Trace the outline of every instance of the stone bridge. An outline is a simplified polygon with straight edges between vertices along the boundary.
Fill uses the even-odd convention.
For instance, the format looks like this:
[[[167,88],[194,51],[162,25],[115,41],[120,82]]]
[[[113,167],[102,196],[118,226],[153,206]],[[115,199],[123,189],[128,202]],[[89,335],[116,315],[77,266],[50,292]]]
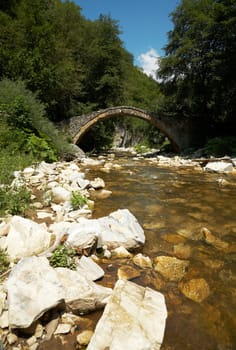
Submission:
[[[201,135],[202,135],[200,127],[194,119],[181,117],[182,118],[164,116],[137,108],[128,106],[120,106],[116,107],[112,107],[94,112],[84,115],[72,117],[63,123],[67,130],[72,136],[74,144],[78,144],[86,132],[95,124],[99,121],[109,118],[115,117],[128,116],[142,119],[152,124],[168,137],[176,151],[181,151],[187,148],[196,146],[201,144],[202,139]]]

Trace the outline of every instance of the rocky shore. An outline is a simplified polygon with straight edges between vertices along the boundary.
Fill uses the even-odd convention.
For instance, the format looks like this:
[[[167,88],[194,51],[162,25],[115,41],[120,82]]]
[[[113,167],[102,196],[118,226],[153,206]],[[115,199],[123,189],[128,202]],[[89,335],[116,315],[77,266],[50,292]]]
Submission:
[[[7,216],[0,219],[0,248],[8,253],[10,261],[9,269],[1,276],[0,291],[0,350],[84,349],[94,350],[113,349],[160,349],[164,336],[166,319],[168,312],[163,294],[158,291],[166,281],[177,283],[181,293],[195,302],[200,303],[210,295],[211,291],[205,278],[193,278],[187,281],[182,280],[189,267],[188,255],[183,243],[178,244],[175,256],[158,256],[151,259],[140,252],[145,242],[144,230],[133,214],[128,209],[120,209],[107,216],[97,219],[92,218],[93,207],[97,197],[104,198],[112,194],[106,189],[103,179],[97,178],[89,181],[85,175],[85,167],[99,167],[104,173],[120,167],[114,160],[114,155],[110,154],[108,158],[82,158],[71,162],[41,163],[35,167],[26,168],[21,172],[16,172],[12,187],[26,185],[32,192],[32,206],[26,217]],[[227,185],[227,181],[220,176],[224,173],[236,174],[236,161],[227,157],[220,159],[166,157],[158,155],[153,157],[148,156],[148,161],[161,167],[190,167],[196,171],[211,171],[219,173],[219,182],[223,185]],[[73,262],[70,267],[51,266],[58,247],[65,247],[74,251]],[[233,247],[216,237],[206,228],[202,228],[199,238],[215,248],[226,252]],[[95,329],[87,315],[93,311],[99,312],[99,319]],[[142,286],[132,280],[145,273],[147,285],[151,284],[153,288]],[[84,199],[76,210],[72,204],[72,197],[78,193]],[[111,277],[108,273],[119,260],[117,273]],[[145,156],[133,155],[138,160]]]

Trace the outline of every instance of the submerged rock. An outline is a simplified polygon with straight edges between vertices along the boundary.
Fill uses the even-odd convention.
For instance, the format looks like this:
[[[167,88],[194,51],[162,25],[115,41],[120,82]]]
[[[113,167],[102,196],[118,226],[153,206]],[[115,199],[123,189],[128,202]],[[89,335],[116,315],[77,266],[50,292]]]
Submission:
[[[128,265],[123,265],[118,269],[117,274],[119,279],[127,280],[131,280],[140,276],[141,275],[140,271],[139,271],[133,267]]]
[[[165,256],[159,256],[155,258],[154,259],[154,270],[158,272],[165,278],[170,281],[180,281],[184,276],[189,263],[188,261],[181,260],[177,258],[173,257]]]
[[[212,234],[207,228],[203,227],[201,230],[201,233],[203,237],[203,239],[206,243],[215,247],[216,249],[221,250],[228,250],[226,249],[230,246],[229,245],[228,243],[223,241],[219,238]]]
[[[86,350],[102,350],[106,349],[113,350],[125,350],[129,349],[142,350],[151,349],[159,350],[163,340],[165,328],[165,324],[167,313],[164,296],[160,293],[149,288],[145,288],[129,281],[119,280],[116,284],[108,303],[106,306],[102,316],[97,325],[95,331]]]
[[[209,296],[210,293],[210,289],[208,284],[204,278],[200,278],[198,279],[191,279],[190,281],[186,282],[181,282],[179,286],[182,293],[188,298],[196,302],[200,303]]]

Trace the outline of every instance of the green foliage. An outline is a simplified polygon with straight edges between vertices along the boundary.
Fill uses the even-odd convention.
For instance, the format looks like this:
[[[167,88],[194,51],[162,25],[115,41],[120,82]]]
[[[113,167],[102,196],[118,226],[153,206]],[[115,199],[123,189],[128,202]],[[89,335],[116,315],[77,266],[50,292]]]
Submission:
[[[33,164],[35,160],[33,159],[31,155],[23,155],[19,152],[14,152],[14,151],[11,153],[9,148],[5,149],[5,148],[1,149],[0,147],[0,184],[10,184],[12,181],[14,177],[13,176],[13,172],[17,170],[21,170],[28,166]],[[1,132],[0,134],[0,141],[1,139]]]
[[[78,191],[74,192],[72,192],[72,196],[70,201],[71,203],[71,207],[72,205],[73,210],[76,210],[81,208],[88,203],[88,201],[87,197],[84,196]]]
[[[75,270],[77,265],[76,264],[76,254],[75,250],[64,245],[58,245],[56,249],[54,250],[53,254],[50,259],[50,265],[53,267],[61,267],[68,268],[72,270]]]
[[[135,147],[134,147],[137,153],[142,154],[148,152],[150,149],[147,143],[146,142],[143,142],[136,144]]]
[[[207,152],[211,155],[216,156],[222,157],[226,155],[231,156],[236,156],[236,137],[217,137],[210,139],[207,143],[205,147]]]
[[[13,188],[8,186],[4,186],[0,188],[0,212],[2,213],[6,213],[6,212],[12,215],[24,215],[25,212],[29,207],[31,200],[31,193],[25,186],[15,187]]]
[[[30,153],[33,157],[34,158],[40,160],[44,160],[48,162],[53,162],[57,160],[57,153],[55,148],[51,141],[46,135],[43,137],[39,137],[33,134],[30,134],[27,139],[27,141],[23,149],[26,153]]]
[[[2,249],[0,247],[0,274],[2,274],[8,270],[10,263],[7,253]]]
[[[165,50],[167,55],[160,61],[160,69],[157,74],[162,80],[162,90],[165,96],[162,102],[161,110],[171,115],[178,115],[194,116],[205,121],[206,126],[211,125],[211,127],[220,122],[231,123],[234,119],[236,108],[236,87],[235,82],[236,70],[235,66],[236,54],[236,43],[235,39],[236,23],[236,9],[234,0],[221,0],[217,1],[213,0],[182,0],[176,9],[172,14],[174,29],[169,32],[169,40]]]
[[[26,89],[25,84],[21,81],[15,82],[5,79],[0,82],[0,123],[2,127],[0,131],[1,136],[0,143],[1,146],[6,148],[11,153],[22,152],[22,154],[30,154],[31,158],[39,161],[44,160],[50,162],[57,160],[58,156],[62,155],[68,151],[68,145],[64,138],[57,130],[53,124],[47,119],[44,105],[38,100],[37,95]]]

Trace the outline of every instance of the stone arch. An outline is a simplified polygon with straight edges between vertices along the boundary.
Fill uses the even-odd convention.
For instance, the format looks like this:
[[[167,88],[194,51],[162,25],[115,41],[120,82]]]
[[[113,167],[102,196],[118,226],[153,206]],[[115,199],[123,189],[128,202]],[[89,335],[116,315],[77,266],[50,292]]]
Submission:
[[[73,139],[73,144],[78,144],[85,133],[94,125],[99,121],[118,116],[129,116],[143,119],[152,124],[164,134],[170,141],[176,151],[180,151],[187,147],[193,146],[196,142],[196,136],[198,132],[195,124],[191,118],[162,116],[158,114],[134,107],[126,106],[119,106],[117,107],[113,107],[83,115],[70,118],[67,122],[69,131]]]

